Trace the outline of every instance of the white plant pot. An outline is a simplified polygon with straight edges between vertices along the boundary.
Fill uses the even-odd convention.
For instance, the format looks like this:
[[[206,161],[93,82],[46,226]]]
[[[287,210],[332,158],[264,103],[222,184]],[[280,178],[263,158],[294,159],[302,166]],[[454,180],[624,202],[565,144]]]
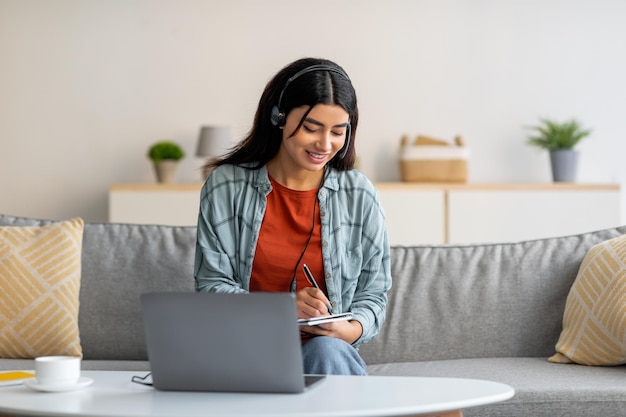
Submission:
[[[154,163],[155,171],[158,183],[172,183],[176,182],[176,176],[178,164],[178,161],[172,160],[163,160],[157,163]]]

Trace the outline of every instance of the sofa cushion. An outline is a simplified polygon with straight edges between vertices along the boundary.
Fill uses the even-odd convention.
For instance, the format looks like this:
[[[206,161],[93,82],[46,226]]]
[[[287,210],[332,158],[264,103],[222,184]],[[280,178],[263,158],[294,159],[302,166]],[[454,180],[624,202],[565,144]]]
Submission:
[[[391,248],[391,269],[393,284],[389,294],[386,322],[376,338],[360,347],[360,353],[368,364],[479,357],[548,357],[554,354],[554,347],[561,331],[566,299],[586,252],[596,244],[626,233],[625,226],[575,235],[519,242],[491,244],[416,246]]]
[[[147,292],[180,291],[195,291],[193,272],[196,232],[196,227],[186,227],[86,222],[84,228],[82,259],[82,276],[80,294],[79,326],[84,360],[147,360],[140,306],[140,294]],[[36,225],[49,224],[51,220],[42,220],[0,215],[0,225]]]
[[[81,276],[81,252],[84,222],[79,217],[71,220],[48,224],[44,226],[0,227],[0,358],[33,358],[38,356],[55,355],[82,356],[78,325],[79,295]]]
[[[497,417],[556,416],[562,417],[616,416],[626,414],[626,398],[624,394],[624,383],[625,367],[584,367],[577,365],[564,365],[551,363],[544,357],[520,357],[516,358],[487,358],[432,361],[370,365],[368,371],[370,375],[401,376],[446,377],[484,379],[508,384],[516,390],[515,397],[507,401],[486,406],[463,409],[463,416]]]
[[[598,244],[591,248],[585,257],[567,298],[563,321],[563,330],[556,346],[557,353],[549,359],[554,362],[567,363],[573,362],[586,365],[620,365],[626,363],[626,234]]]

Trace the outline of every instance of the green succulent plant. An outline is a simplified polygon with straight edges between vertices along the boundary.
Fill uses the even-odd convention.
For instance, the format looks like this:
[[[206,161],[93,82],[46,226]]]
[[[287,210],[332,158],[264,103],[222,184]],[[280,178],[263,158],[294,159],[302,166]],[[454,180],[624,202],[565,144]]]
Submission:
[[[554,150],[573,149],[581,140],[590,135],[591,130],[583,129],[579,123],[574,119],[560,123],[541,117],[539,125],[529,127],[534,133],[528,137],[528,144],[547,150]]]
[[[185,154],[182,148],[176,143],[172,141],[167,140],[163,140],[155,143],[150,147],[148,152],[148,156],[153,162],[157,163],[163,160],[180,160],[184,158]]]

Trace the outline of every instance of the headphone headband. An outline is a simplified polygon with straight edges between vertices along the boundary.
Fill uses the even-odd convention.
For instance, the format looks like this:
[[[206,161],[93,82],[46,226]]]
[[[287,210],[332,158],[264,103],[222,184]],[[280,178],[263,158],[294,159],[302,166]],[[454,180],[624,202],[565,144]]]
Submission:
[[[349,81],[351,80],[346,73],[340,69],[335,67],[323,64],[318,64],[307,67],[297,72],[286,81],[280,93],[277,105],[273,106],[271,112],[270,120],[273,126],[281,128],[286,124],[286,114],[281,110],[282,98],[290,83],[301,76],[308,73],[318,71],[326,71],[333,72],[342,76]],[[347,126],[345,143],[338,155],[340,159],[344,158],[349,148],[351,133],[351,126],[349,123]]]
[[[318,71],[326,71],[333,72],[342,76],[349,81],[350,79],[346,73],[340,69],[335,67],[323,64],[317,64],[305,68],[297,72],[286,81],[279,95],[278,103],[272,108],[271,115],[271,124],[278,127],[283,127],[286,121],[286,114],[281,110],[282,98],[290,83],[301,76],[308,73]]]

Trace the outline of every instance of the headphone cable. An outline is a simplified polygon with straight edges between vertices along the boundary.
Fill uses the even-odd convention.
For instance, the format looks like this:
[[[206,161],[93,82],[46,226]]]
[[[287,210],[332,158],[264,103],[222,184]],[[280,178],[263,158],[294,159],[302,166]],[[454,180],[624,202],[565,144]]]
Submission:
[[[310,231],[305,245],[303,250],[298,259],[294,268],[293,274],[290,286],[290,292],[295,293],[297,289],[297,282],[296,278],[299,265],[303,258],[311,240],[314,233],[315,224],[316,216],[316,211],[318,200],[317,192],[314,201],[313,210],[312,223]],[[318,187],[318,192],[325,182],[328,171],[325,166],[324,171],[322,178]]]

